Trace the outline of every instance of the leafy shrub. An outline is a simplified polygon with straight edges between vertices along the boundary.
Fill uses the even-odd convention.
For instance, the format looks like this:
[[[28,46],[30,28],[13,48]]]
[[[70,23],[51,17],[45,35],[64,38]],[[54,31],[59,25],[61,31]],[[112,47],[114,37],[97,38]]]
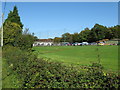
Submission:
[[[94,63],[96,62],[92,63],[91,67],[95,67],[98,68],[103,69],[103,66],[99,63]]]
[[[32,54],[32,52],[24,51],[16,47],[6,45],[6,46],[3,47],[3,53],[2,51],[3,55],[3,59],[4,57],[9,67],[8,68],[12,69],[15,73],[15,71],[19,71],[23,72],[23,71],[26,67],[28,61],[29,63],[29,60],[33,60],[36,59],[36,55]],[[11,72],[12,74],[12,71]]]
[[[21,48],[19,49],[26,50],[31,49],[33,45],[34,41],[34,36],[30,34],[24,34],[20,36],[17,43],[19,44],[16,46]]]

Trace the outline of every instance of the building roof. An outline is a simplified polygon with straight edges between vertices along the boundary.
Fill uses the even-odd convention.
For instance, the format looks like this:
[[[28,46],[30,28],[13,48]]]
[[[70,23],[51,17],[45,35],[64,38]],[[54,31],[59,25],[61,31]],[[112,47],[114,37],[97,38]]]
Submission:
[[[52,42],[54,40],[50,39],[39,39],[36,41],[43,42]]]

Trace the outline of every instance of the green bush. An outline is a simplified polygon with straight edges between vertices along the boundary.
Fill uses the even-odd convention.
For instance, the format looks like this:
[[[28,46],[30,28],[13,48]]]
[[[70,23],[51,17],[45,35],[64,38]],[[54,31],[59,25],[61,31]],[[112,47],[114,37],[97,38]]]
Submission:
[[[21,48],[19,49],[26,50],[31,49],[33,45],[34,41],[34,36],[30,34],[24,34],[20,36],[17,42],[19,44],[16,46]]]

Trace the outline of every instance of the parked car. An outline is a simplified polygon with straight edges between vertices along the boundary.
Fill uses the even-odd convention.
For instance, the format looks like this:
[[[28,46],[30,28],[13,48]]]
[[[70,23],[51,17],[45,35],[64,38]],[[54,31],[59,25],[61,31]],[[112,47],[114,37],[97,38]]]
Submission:
[[[99,42],[101,43],[99,43],[97,44],[101,46],[105,44],[103,42]]]
[[[86,42],[82,42],[82,45],[88,45],[90,43]]]
[[[97,45],[97,43],[95,42],[91,42],[93,43],[89,43],[89,45]]]
[[[71,46],[73,44],[68,43],[67,46]]]
[[[82,46],[82,43],[78,43],[78,46]]]
[[[76,42],[71,45],[75,46],[78,46],[78,42]]]

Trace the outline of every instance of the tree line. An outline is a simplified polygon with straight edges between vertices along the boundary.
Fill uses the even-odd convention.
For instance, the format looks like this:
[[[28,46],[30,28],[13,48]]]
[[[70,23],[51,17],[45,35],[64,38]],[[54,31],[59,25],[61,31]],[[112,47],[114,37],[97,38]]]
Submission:
[[[16,6],[15,5],[13,11],[10,11],[9,15],[8,13],[8,16],[3,25],[3,44],[6,45],[11,45],[16,47],[20,47],[22,49],[27,49],[32,47],[32,45],[37,38],[38,37],[34,36],[34,33],[30,33],[28,28],[27,27],[24,31],[23,29],[23,25],[21,21],[20,17],[18,13],[18,10]],[[93,28],[89,29],[90,28],[85,28],[85,29],[78,33],[71,34],[69,33],[65,33],[61,35],[63,36],[59,37],[56,37],[52,40],[55,42],[68,42],[72,43],[79,42],[95,42],[99,40],[106,39],[110,39],[119,38],[120,36],[120,25],[118,25],[111,27],[107,27],[99,24],[95,24]]]
[[[69,34],[71,33],[65,33],[61,35],[63,36],[59,37],[56,37],[52,40],[55,42],[68,42],[72,43],[79,42],[94,42],[104,39],[111,39],[118,38],[116,39],[120,38],[120,25],[118,25],[111,27],[107,27],[99,24],[95,24],[93,28],[89,29],[90,28],[86,28],[79,33]]]

